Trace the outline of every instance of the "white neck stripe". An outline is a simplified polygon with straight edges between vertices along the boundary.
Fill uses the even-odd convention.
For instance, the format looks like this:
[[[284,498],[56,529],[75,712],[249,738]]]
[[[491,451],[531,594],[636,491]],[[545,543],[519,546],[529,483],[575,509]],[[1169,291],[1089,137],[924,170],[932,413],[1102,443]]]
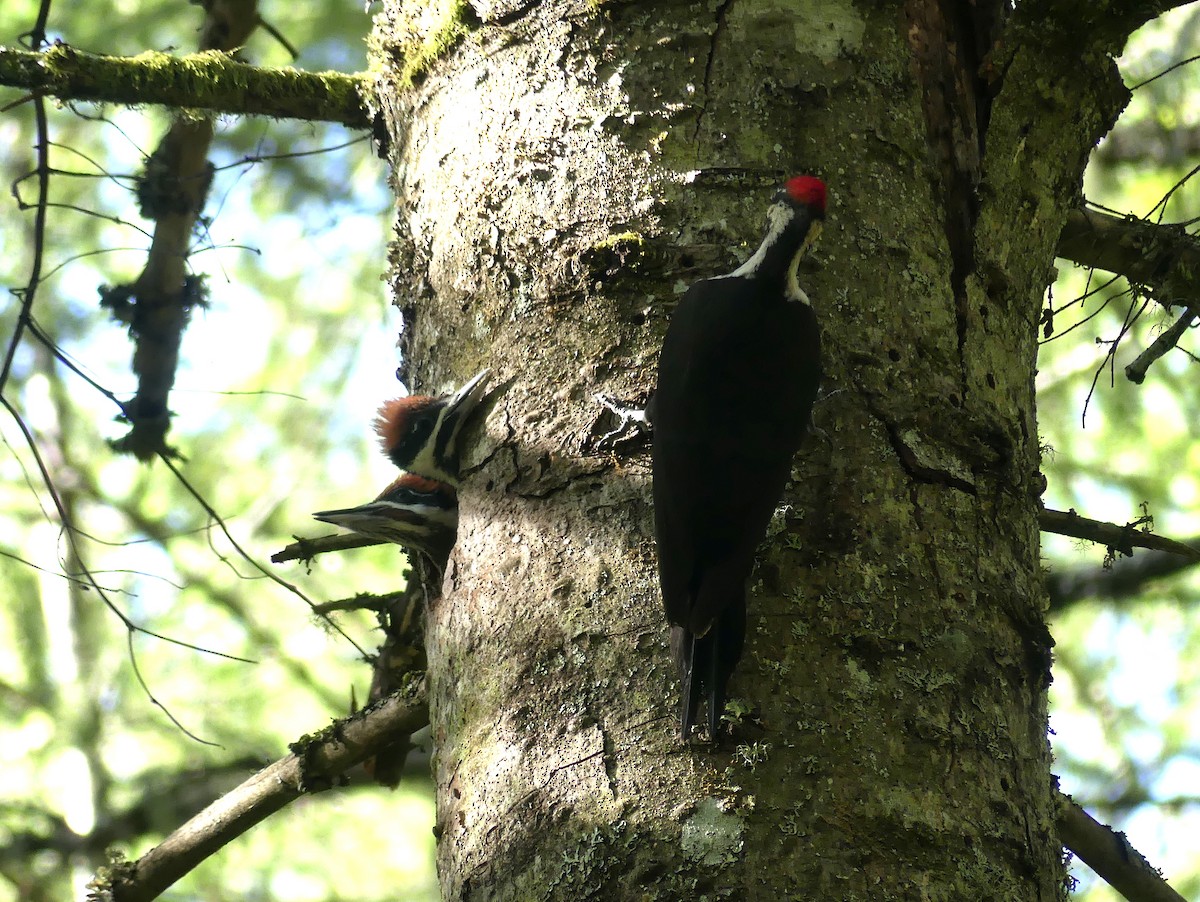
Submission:
[[[753,255],[734,271],[728,275],[734,277],[746,277],[753,276],[761,266],[765,258],[768,248],[776,242],[793,219],[793,212],[787,207],[782,204],[773,204],[768,210],[767,214],[769,226],[768,232],[763,241]]]
[[[714,278],[750,278],[757,274],[765,260],[768,249],[775,244],[793,221],[796,214],[794,210],[785,204],[780,203],[770,206],[767,213],[769,226],[767,234],[755,253],[733,272]],[[819,220],[815,220],[811,224],[803,242],[790,260],[785,279],[785,296],[788,300],[810,305],[810,300],[799,284],[797,276],[799,261],[820,234],[821,224]]]

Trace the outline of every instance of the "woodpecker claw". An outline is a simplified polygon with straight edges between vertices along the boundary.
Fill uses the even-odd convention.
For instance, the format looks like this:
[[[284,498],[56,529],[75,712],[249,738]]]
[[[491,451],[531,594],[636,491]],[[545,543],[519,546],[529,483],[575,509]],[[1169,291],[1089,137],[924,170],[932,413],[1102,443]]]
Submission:
[[[648,440],[653,431],[647,410],[622,403],[603,393],[593,393],[593,400],[615,416],[616,424],[612,429],[588,443],[587,449],[594,452],[613,451],[620,445],[631,442]]]

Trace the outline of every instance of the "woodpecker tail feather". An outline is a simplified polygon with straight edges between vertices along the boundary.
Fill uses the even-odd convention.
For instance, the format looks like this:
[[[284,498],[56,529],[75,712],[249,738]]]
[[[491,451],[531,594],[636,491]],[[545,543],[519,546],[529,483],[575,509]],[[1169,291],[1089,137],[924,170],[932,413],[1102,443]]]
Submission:
[[[715,742],[718,737],[718,729],[726,698],[725,688],[732,670],[723,659],[721,633],[715,629],[700,637],[682,627],[672,627],[671,636],[672,653],[681,676],[681,700],[680,717],[681,737],[685,740],[690,738],[702,700],[706,711],[709,740]]]
[[[703,683],[703,671],[697,673],[695,669],[695,659],[698,642],[694,634],[682,627],[671,626],[671,644],[672,654],[681,678],[682,685],[680,719],[681,735],[684,740],[689,739],[694,723],[694,716],[701,694]]]
[[[680,721],[682,739],[689,740],[702,697],[706,702],[706,716],[710,742],[718,741],[718,730],[725,705],[727,684],[741,656],[744,644],[746,611],[744,596],[725,608],[717,620],[704,635],[699,636],[684,627],[673,625],[671,629],[671,647],[673,658],[681,676],[682,690]]]
[[[731,674],[731,668],[722,673],[721,656],[717,652],[718,642],[711,631],[707,637],[706,661],[707,667],[706,681],[707,709],[710,741],[716,743],[718,736],[718,725],[725,708],[725,692],[726,684]]]

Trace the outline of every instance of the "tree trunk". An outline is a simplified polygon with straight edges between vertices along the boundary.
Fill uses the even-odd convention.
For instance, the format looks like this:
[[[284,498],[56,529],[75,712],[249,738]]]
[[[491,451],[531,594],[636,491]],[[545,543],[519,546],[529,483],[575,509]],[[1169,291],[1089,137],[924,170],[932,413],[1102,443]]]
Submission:
[[[444,391],[489,365],[501,390],[480,430],[467,437],[459,538],[427,635],[438,807],[439,865],[445,899],[636,898],[1056,899],[1065,880],[1053,818],[1046,707],[1050,657],[1038,556],[1038,449],[1033,390],[1038,315],[1064,213],[1075,202],[1087,153],[1123,101],[1110,58],[1030,45],[1038,30],[1016,21],[987,65],[937,15],[937,4],[791,4],[757,0],[719,3],[479,2],[438,15],[434,1],[390,7],[376,34],[398,204],[392,283],[406,317],[403,345],[409,386]],[[751,581],[747,653],[729,688],[742,713],[723,747],[684,746],[677,737],[678,681],[667,651],[651,529],[648,454],[587,454],[601,415],[592,392],[645,401],[672,305],[688,282],[733,269],[759,241],[771,191],[793,172],[816,173],[830,185],[830,213],[821,245],[800,276],[823,325],[826,392]],[[409,59],[441,41],[453,46],[412,86]],[[734,491],[754,473],[713,473]],[[980,32],[994,40],[999,22],[978,21]]]

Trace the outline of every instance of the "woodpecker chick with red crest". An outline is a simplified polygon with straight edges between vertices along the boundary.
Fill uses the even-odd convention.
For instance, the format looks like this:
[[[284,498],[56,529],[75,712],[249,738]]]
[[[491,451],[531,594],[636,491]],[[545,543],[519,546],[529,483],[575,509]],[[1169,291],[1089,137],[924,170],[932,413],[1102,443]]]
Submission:
[[[455,540],[458,520],[457,494],[454,486],[404,472],[373,501],[351,508],[315,512],[313,517],[367,537],[423,551],[436,559],[448,552]]]
[[[384,452],[397,467],[410,473],[453,486],[458,485],[458,437],[464,425],[483,397],[489,370],[485,369],[455,392],[441,397],[411,396],[388,401],[380,409],[375,425]]]
[[[461,430],[482,399],[489,372],[486,368],[455,392],[441,397],[411,396],[386,402],[380,409],[375,424],[383,452],[404,472],[373,501],[350,508],[316,512],[314,517],[368,537],[426,551],[435,559],[440,555],[443,562],[457,535],[457,487],[459,475],[458,440]]]
[[[805,433],[821,379],[819,327],[808,298],[797,282],[798,263],[818,235],[825,215],[826,185],[814,176],[790,178],[767,211],[768,234],[753,255],[732,273],[693,284],[684,295],[671,318],[659,358],[658,383],[647,412],[653,428],[652,463],[655,530],[661,587],[674,657],[682,678],[681,731],[689,738],[700,701],[706,698],[709,738],[715,742],[728,682],[742,654],[746,628],[746,586],[757,550],[788,479],[792,459]]]

